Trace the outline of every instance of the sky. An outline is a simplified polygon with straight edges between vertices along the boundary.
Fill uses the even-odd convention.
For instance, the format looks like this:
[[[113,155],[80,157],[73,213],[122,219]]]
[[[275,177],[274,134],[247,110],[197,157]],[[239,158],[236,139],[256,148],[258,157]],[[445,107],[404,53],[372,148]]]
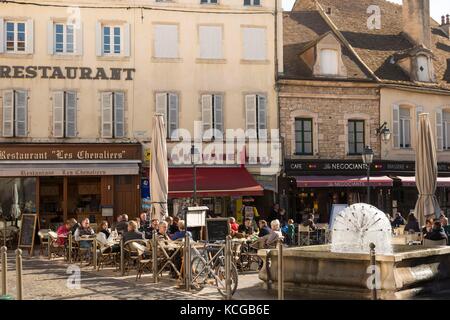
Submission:
[[[431,14],[434,19],[438,22],[442,21],[441,20],[441,16],[445,14],[450,14],[450,1],[448,0],[430,0],[431,2]],[[283,5],[285,10],[291,10],[292,6],[295,1],[296,0],[283,0]],[[394,0],[390,1],[393,2],[401,4],[403,0]],[[357,1],[359,0],[354,0]]]

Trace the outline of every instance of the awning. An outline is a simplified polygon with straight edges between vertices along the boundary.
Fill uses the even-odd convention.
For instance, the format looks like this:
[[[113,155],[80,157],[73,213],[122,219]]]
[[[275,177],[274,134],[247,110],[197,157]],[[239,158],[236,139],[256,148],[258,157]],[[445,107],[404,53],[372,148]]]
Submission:
[[[309,188],[330,187],[367,187],[367,177],[363,176],[352,177],[344,176],[300,176],[296,177],[297,185],[298,187],[302,188],[311,187]],[[370,177],[370,186],[377,187],[389,187],[393,186],[393,180],[385,175],[381,177]]]
[[[0,162],[0,177],[27,177],[50,176],[95,176],[118,175],[139,175],[139,167],[138,163],[120,163],[103,162],[95,163],[73,162],[65,163],[48,161],[44,163],[29,163],[24,161],[24,162],[13,164],[7,164]]]
[[[405,176],[398,176],[397,178],[401,180],[402,184],[402,186],[411,187],[416,187],[415,176],[403,177]],[[437,187],[450,187],[450,177],[438,177],[437,180]]]
[[[203,197],[226,196],[259,196],[263,195],[263,189],[246,169],[242,167],[234,167],[230,168],[197,168],[196,178],[197,192],[197,196]],[[194,184],[193,177],[193,168],[169,168],[169,198],[179,198],[192,197]]]

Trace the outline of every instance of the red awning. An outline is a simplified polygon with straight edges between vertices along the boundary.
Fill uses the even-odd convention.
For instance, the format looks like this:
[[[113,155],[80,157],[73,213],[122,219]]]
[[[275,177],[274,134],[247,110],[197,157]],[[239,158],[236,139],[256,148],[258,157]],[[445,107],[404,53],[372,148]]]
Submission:
[[[411,187],[416,187],[416,183],[415,178],[414,176],[406,177],[400,177],[396,177],[401,180],[402,184],[402,186]],[[437,187],[450,187],[450,177],[438,177],[437,180]]]
[[[298,187],[303,188],[308,187],[312,188],[327,187],[367,187],[367,177],[360,176],[356,177],[336,176],[302,176],[296,177],[297,185]],[[381,177],[370,177],[370,186],[377,187],[389,187],[393,186],[393,180],[386,176]]]
[[[263,195],[263,188],[258,184],[250,173],[244,167],[233,167],[231,168],[197,168],[197,195],[201,197],[216,196],[259,196]],[[169,168],[169,198],[177,198],[192,197],[193,193],[193,168]]]

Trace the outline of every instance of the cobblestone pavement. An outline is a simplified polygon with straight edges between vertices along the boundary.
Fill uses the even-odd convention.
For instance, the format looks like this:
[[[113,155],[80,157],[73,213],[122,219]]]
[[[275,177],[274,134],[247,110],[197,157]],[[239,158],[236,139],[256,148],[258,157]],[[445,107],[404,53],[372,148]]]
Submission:
[[[134,271],[127,276],[122,277],[119,273],[112,268],[106,268],[100,271],[94,271],[92,267],[84,266],[81,270],[81,289],[69,289],[67,285],[68,277],[67,269],[68,265],[63,259],[54,259],[50,261],[45,257],[34,256],[30,258],[24,253],[23,266],[23,299],[30,299],[51,300],[55,299],[62,300],[90,300],[115,299],[150,300],[201,300],[222,299],[215,287],[206,287],[200,291],[187,292],[184,288],[178,288],[176,281],[164,278],[157,284],[152,283],[152,275],[144,275],[137,282]],[[256,273],[252,273],[239,276],[239,287],[234,298],[241,300],[274,299],[275,297],[263,289]],[[8,254],[8,294],[14,297],[16,296],[16,282],[14,254],[11,250]]]

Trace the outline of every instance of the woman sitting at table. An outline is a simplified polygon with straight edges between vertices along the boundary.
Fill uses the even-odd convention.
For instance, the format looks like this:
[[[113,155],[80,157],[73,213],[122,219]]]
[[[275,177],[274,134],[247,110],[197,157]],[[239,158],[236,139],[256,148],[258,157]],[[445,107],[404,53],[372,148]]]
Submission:
[[[75,232],[74,237],[75,237],[75,241],[79,242],[79,244],[80,248],[87,249],[91,248],[91,241],[82,240],[82,237],[91,236],[95,234],[94,230],[90,227],[90,222],[88,218],[86,218],[82,220],[81,225]]]
[[[406,231],[404,232],[412,232],[416,233],[420,232],[420,228],[419,223],[417,220],[417,219],[413,213],[408,214],[407,223],[404,230]]]
[[[102,252],[106,252],[110,247],[111,252],[116,253],[116,252],[120,252],[120,246],[119,244],[115,244],[114,239],[111,233],[109,232],[108,227],[108,222],[106,221],[102,221],[102,222],[99,226],[97,236],[96,235],[97,241],[101,244],[102,250],[101,248]]]
[[[190,232],[185,230],[185,224],[184,220],[180,220],[178,223],[178,225],[179,231],[178,231],[170,237],[173,241],[180,240],[181,240],[185,237],[186,233],[188,234],[191,239],[192,237],[192,236]]]
[[[430,240],[434,241],[447,240],[448,238],[440,222],[439,221],[435,221],[432,229],[431,232],[427,233],[424,238]]]
[[[71,221],[69,220],[67,220],[64,225],[60,226],[57,230],[58,239],[57,240],[57,244],[61,246],[63,246],[66,244],[66,240],[71,229]]]
[[[432,231],[433,225],[433,220],[431,219],[427,219],[425,225],[422,229],[422,233],[424,237],[429,233]]]

